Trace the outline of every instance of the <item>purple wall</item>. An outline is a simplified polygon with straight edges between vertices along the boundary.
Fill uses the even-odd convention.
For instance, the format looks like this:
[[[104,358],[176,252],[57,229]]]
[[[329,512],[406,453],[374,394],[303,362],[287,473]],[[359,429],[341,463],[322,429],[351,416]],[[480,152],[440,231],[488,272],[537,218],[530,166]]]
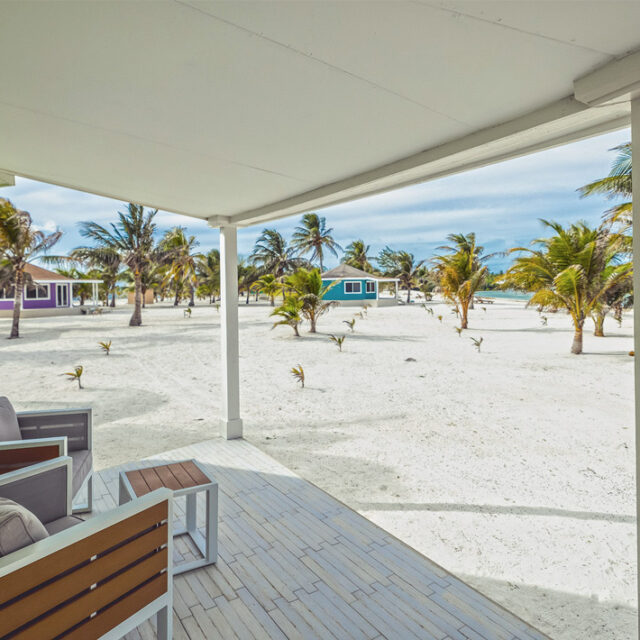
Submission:
[[[49,283],[50,295],[48,299],[32,300],[28,300],[23,297],[23,309],[30,309],[56,308],[56,285],[59,283],[53,282]],[[13,309],[13,300],[2,300],[0,303],[0,310],[8,310]],[[69,294],[68,301],[70,302],[71,299]],[[67,287],[69,287],[68,283],[65,283]]]

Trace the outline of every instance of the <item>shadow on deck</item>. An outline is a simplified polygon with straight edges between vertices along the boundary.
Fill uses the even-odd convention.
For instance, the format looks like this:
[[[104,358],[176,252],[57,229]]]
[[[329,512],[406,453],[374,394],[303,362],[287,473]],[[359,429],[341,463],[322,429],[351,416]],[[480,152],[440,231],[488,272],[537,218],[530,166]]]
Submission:
[[[442,640],[538,640],[546,637],[454,576],[245,441],[210,440],[136,462],[98,472],[95,484],[95,512],[111,509],[117,504],[118,471],[173,460],[197,459],[219,483],[219,556],[217,564],[174,577],[174,638],[194,640],[212,639],[313,638],[320,639],[379,638]],[[185,537],[175,539],[174,554],[177,561],[195,559],[197,551]],[[126,637],[132,640],[156,637],[152,622],[147,622]],[[175,511],[177,517],[184,516],[184,505],[178,499]]]

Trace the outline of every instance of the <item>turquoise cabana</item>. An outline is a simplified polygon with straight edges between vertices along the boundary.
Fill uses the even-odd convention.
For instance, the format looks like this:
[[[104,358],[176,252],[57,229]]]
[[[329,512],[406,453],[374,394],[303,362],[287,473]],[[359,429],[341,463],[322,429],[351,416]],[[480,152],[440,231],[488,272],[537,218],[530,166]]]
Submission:
[[[336,301],[345,306],[354,305],[360,306],[365,303],[375,306],[387,304],[396,304],[398,291],[398,280],[394,278],[379,277],[343,263],[332,269],[322,274],[323,285],[327,285],[333,282],[337,283],[325,294],[324,299]],[[383,282],[394,282],[394,295],[381,297],[379,284]]]

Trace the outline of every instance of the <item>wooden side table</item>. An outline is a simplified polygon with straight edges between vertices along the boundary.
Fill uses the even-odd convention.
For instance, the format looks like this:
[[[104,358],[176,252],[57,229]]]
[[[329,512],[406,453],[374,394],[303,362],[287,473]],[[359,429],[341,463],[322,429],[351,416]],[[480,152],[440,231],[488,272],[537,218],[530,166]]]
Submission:
[[[179,564],[174,567],[173,574],[179,574],[203,566],[215,563],[217,558],[218,484],[194,459],[182,462],[170,463],[127,471],[120,471],[119,476],[119,505],[163,487],[173,490],[174,497],[186,496],[186,526],[174,528],[174,536],[188,534],[204,558]],[[197,493],[202,491],[206,493],[205,537],[201,534],[197,527]]]

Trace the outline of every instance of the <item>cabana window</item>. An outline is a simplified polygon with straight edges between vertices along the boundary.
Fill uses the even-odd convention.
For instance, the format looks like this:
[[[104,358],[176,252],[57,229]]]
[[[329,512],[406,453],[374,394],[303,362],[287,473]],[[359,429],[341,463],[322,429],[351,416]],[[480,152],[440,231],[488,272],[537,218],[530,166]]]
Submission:
[[[15,297],[15,290],[13,286],[5,286],[0,288],[0,300],[13,300]]]
[[[27,285],[25,288],[25,298],[30,300],[47,299],[49,298],[49,284],[36,284],[34,285]]]
[[[367,281],[366,284],[366,293],[375,293],[375,282],[373,281]]]
[[[345,293],[352,294],[361,294],[361,282],[357,281],[346,281],[344,287],[345,285]]]

